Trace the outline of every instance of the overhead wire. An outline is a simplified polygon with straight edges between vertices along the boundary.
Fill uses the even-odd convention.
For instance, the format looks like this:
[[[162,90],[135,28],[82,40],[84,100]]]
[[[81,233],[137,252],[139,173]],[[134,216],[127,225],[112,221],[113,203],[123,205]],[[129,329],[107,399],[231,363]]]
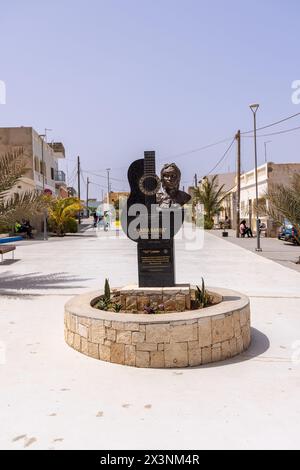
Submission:
[[[234,137],[231,143],[225,152],[220,159],[212,169],[207,174],[207,176],[211,175],[222,162],[226,157],[231,149],[236,139],[236,137]]]
[[[258,138],[262,137],[266,137],[278,135],[288,133],[293,131],[300,130],[300,126],[297,127],[285,130],[274,132],[275,133],[263,134],[257,135]],[[247,138],[254,138],[254,135],[245,135],[242,137]]]
[[[300,112],[282,119],[278,121],[262,127],[258,128],[257,127],[257,131],[263,130],[269,128],[287,121],[298,116],[300,116]],[[252,130],[244,132],[241,132],[241,136],[242,135],[253,133],[253,128]]]
[[[88,174],[102,178],[107,179],[107,176],[103,175],[101,175],[97,173],[87,170],[82,170],[84,174],[85,173]],[[110,180],[124,183],[125,182],[126,184],[126,181],[124,180],[111,177],[110,176]]]
[[[221,144],[224,143],[231,141],[231,137],[216,142],[211,144],[205,145],[205,146],[193,149],[186,152],[185,152],[171,156],[159,159],[158,161],[162,161],[165,159],[176,159],[185,156],[205,150]]]

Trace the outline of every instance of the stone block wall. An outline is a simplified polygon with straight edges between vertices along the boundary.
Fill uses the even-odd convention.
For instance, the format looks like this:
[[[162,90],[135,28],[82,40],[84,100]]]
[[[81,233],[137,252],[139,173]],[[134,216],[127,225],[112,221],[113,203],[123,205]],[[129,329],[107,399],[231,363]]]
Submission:
[[[170,368],[194,366],[225,360],[241,353],[249,347],[251,339],[250,330],[250,304],[244,301],[239,309],[219,314],[220,306],[210,308],[212,314],[204,316],[202,311],[198,311],[198,317],[185,319],[186,312],[176,315],[173,320],[170,313],[163,319],[153,320],[153,315],[148,322],[144,315],[132,315],[136,321],[129,321],[126,315],[103,312],[104,318],[99,318],[102,312],[97,309],[97,318],[90,316],[80,315],[77,308],[75,314],[67,305],[65,313],[65,339],[68,345],[80,352],[96,359],[123,365],[147,368]],[[106,319],[111,316],[110,320]]]
[[[174,312],[178,311],[181,312],[191,309],[191,291],[190,286],[186,287],[185,286],[173,288],[139,288],[136,286],[129,286],[124,288],[123,288],[118,292],[120,295],[120,302],[122,306],[122,311],[136,312],[143,312],[144,306],[150,306],[156,309],[163,304],[165,312]]]

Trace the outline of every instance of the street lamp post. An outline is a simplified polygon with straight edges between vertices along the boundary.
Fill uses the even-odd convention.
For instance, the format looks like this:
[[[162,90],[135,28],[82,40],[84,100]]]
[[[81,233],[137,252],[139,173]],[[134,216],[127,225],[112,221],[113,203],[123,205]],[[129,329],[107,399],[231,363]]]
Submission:
[[[254,140],[255,162],[255,177],[256,199],[256,226],[257,240],[257,244],[256,251],[260,252],[262,251],[260,241],[260,224],[258,212],[258,179],[257,158],[257,133],[256,118],[256,114],[259,107],[259,104],[253,104],[249,106],[251,107],[250,108],[253,113],[254,121]]]
[[[44,140],[46,136],[46,134],[42,134],[38,136],[41,138],[42,144],[42,182],[43,196],[45,193],[45,169],[46,167],[44,159]],[[43,239],[46,241],[48,239],[47,230],[47,217],[46,210],[44,210],[43,215]]]

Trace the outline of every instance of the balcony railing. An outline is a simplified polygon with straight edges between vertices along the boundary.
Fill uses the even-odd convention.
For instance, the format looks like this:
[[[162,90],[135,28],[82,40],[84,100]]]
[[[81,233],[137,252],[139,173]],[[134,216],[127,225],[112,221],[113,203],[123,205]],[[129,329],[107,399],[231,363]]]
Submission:
[[[64,172],[62,171],[56,171],[55,174],[55,181],[57,182],[61,182],[65,183],[66,181],[66,176]]]

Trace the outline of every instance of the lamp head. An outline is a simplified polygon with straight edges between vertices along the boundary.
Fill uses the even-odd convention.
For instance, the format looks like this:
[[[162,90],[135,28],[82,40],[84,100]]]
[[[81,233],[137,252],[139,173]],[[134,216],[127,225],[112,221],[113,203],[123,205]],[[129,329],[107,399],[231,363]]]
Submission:
[[[257,111],[260,105],[258,104],[252,104],[249,106],[253,113],[255,114]]]

